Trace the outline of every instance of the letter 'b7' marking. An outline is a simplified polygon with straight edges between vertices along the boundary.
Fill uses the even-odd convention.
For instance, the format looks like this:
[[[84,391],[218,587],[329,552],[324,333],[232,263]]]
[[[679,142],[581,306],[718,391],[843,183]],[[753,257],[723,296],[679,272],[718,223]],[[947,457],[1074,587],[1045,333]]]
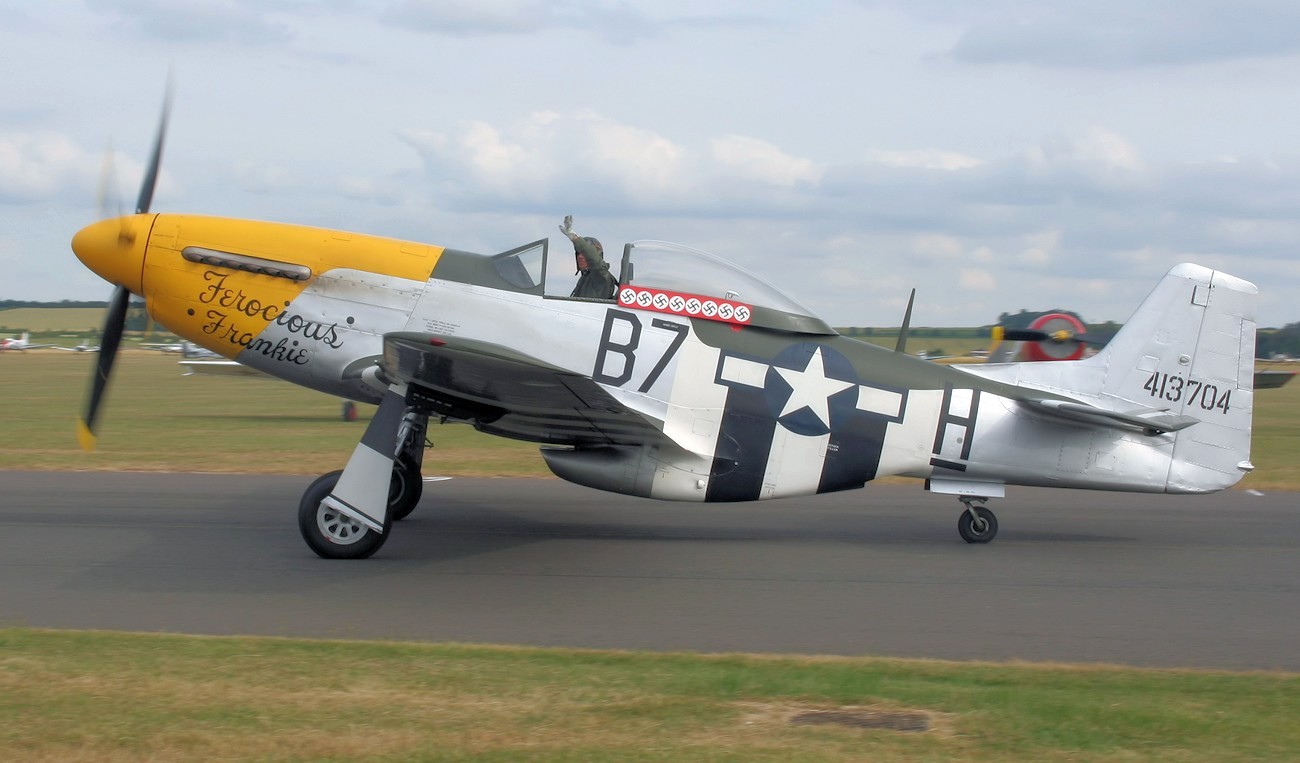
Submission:
[[[636,363],[636,351],[639,346],[642,328],[640,320],[636,314],[611,308],[607,312],[605,321],[592,375],[594,381],[615,386],[622,386],[632,379]],[[668,346],[636,391],[643,393],[648,392],[664,371],[680,348],[689,332],[689,326],[657,318],[651,321],[652,328],[667,330],[675,334]],[[613,340],[615,322],[627,323],[627,341],[621,344]],[[622,367],[615,374],[608,369],[612,355],[622,357]]]

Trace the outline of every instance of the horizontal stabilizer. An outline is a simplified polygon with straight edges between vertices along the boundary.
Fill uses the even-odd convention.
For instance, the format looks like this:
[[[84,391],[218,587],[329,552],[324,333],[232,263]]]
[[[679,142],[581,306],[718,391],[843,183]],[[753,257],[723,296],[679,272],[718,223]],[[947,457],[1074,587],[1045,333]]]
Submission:
[[[1160,410],[1140,408],[1125,412],[1114,411],[1082,403],[1043,399],[1030,402],[1045,412],[1063,418],[1091,424],[1137,429],[1149,435],[1154,435],[1175,432],[1196,424],[1199,420],[1194,417],[1172,413],[1165,409]]]

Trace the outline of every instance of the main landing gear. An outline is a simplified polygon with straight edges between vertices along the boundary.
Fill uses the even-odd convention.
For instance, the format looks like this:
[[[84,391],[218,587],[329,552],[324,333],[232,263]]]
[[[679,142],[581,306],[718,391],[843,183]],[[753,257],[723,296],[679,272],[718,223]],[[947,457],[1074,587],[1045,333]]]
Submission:
[[[958,498],[965,508],[958,520],[958,532],[967,543],[988,543],[996,537],[998,530],[998,524],[994,513],[983,504],[987,498],[962,496]]]
[[[300,503],[298,514],[299,529],[307,545],[320,557],[330,559],[364,559],[378,551],[388,537],[392,522],[391,512],[384,525],[384,531],[380,533],[375,532],[359,521],[324,502],[334,489],[343,471],[337,470],[318,477],[305,491]]]
[[[426,443],[427,415],[407,407],[403,389],[391,389],[363,436],[345,470],[331,472],[316,479],[303,494],[298,511],[299,529],[306,543],[317,555],[327,559],[364,559],[377,552],[390,535],[393,523],[409,516],[419,503],[423,486],[421,464]],[[385,442],[396,443],[392,450],[382,447]]]

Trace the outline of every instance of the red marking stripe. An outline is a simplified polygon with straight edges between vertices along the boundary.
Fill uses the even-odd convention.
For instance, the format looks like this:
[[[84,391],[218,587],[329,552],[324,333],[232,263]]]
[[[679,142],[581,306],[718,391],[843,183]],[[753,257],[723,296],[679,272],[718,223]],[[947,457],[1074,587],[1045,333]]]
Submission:
[[[625,286],[619,291],[618,302],[624,306],[694,318],[698,318],[739,325],[748,324],[752,317],[752,307],[747,304],[729,300],[659,289]]]

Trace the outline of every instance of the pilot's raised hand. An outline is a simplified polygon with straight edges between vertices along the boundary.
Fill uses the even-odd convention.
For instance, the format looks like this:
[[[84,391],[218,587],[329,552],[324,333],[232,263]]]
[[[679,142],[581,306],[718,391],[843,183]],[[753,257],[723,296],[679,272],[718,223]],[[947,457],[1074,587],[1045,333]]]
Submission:
[[[576,238],[576,235],[573,231],[572,225],[573,221],[573,217],[571,214],[564,217],[563,224],[559,228],[562,233],[572,240]]]

